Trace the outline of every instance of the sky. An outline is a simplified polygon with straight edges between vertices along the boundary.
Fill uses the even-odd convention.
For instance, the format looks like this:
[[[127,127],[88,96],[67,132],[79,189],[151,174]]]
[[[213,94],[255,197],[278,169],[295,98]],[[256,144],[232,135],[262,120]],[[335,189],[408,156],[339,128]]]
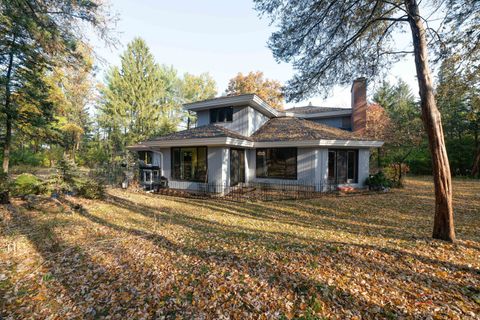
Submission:
[[[260,18],[258,14],[253,8],[253,2],[249,0],[224,1],[218,0],[177,0],[173,1],[157,0],[111,0],[112,11],[117,14],[119,19],[115,27],[115,35],[120,43],[115,47],[106,46],[103,42],[97,39],[93,41],[94,49],[103,62],[99,62],[97,76],[100,80],[104,79],[105,72],[110,65],[120,65],[119,55],[125,50],[127,43],[137,36],[144,39],[158,63],[174,66],[180,74],[187,72],[193,74],[208,72],[216,80],[218,96],[225,91],[229,80],[239,72],[262,71],[265,77],[277,80],[284,84],[293,76],[295,70],[288,64],[276,62],[267,44],[270,34],[276,29],[269,22],[267,17]],[[286,108],[311,104],[319,106],[334,107],[350,107],[350,87],[336,87],[330,97],[325,100],[320,97],[315,97],[303,102],[286,104]],[[392,66],[388,80],[393,81],[397,78],[405,80],[412,88],[414,93],[418,91],[416,82],[413,56]],[[401,34],[398,40],[402,46],[408,44],[408,38]],[[370,85],[368,94],[372,94],[373,89]]]

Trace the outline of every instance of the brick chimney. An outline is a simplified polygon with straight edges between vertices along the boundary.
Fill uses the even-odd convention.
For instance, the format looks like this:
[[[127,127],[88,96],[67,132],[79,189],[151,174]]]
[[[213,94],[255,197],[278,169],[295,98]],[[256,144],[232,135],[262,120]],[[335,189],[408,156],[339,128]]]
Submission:
[[[366,128],[367,116],[367,97],[366,92],[367,86],[367,82],[366,78],[362,77],[354,80],[351,89],[352,126],[352,132],[364,133]]]

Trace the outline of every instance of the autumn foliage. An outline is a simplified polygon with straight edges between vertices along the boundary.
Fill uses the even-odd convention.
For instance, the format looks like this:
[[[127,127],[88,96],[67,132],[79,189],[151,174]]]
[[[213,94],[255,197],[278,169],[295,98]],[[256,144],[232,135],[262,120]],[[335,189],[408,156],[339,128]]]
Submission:
[[[257,95],[275,109],[282,110],[283,108],[284,97],[282,91],[282,85],[278,81],[265,78],[263,72],[258,71],[256,72],[251,72],[244,76],[241,72],[229,81],[229,82],[226,94],[230,96],[232,95],[247,94],[253,93]]]

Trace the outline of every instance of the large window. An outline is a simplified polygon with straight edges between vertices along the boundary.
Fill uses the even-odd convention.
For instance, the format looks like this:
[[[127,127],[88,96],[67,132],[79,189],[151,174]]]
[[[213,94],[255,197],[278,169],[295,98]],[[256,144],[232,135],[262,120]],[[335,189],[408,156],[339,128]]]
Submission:
[[[210,109],[210,123],[215,123],[232,122],[233,118],[233,108],[231,107],[222,107],[224,108],[220,108]]]
[[[257,149],[256,154],[256,176],[259,178],[267,178],[290,179],[297,179],[297,148],[266,148],[264,149]]]
[[[176,180],[181,180],[203,182],[207,181],[207,147],[186,147],[184,148],[172,148],[172,178]]]
[[[334,150],[330,149],[328,155],[328,177],[330,181],[338,183],[358,183],[358,150]]]

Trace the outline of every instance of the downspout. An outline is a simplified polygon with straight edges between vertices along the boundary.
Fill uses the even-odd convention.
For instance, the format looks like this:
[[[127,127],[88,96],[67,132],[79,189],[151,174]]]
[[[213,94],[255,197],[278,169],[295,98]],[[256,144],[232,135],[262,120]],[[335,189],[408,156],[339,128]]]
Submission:
[[[160,175],[161,177],[164,176],[164,169],[163,164],[164,160],[163,153],[159,151],[157,151],[150,149],[153,153],[156,153],[160,155]]]

